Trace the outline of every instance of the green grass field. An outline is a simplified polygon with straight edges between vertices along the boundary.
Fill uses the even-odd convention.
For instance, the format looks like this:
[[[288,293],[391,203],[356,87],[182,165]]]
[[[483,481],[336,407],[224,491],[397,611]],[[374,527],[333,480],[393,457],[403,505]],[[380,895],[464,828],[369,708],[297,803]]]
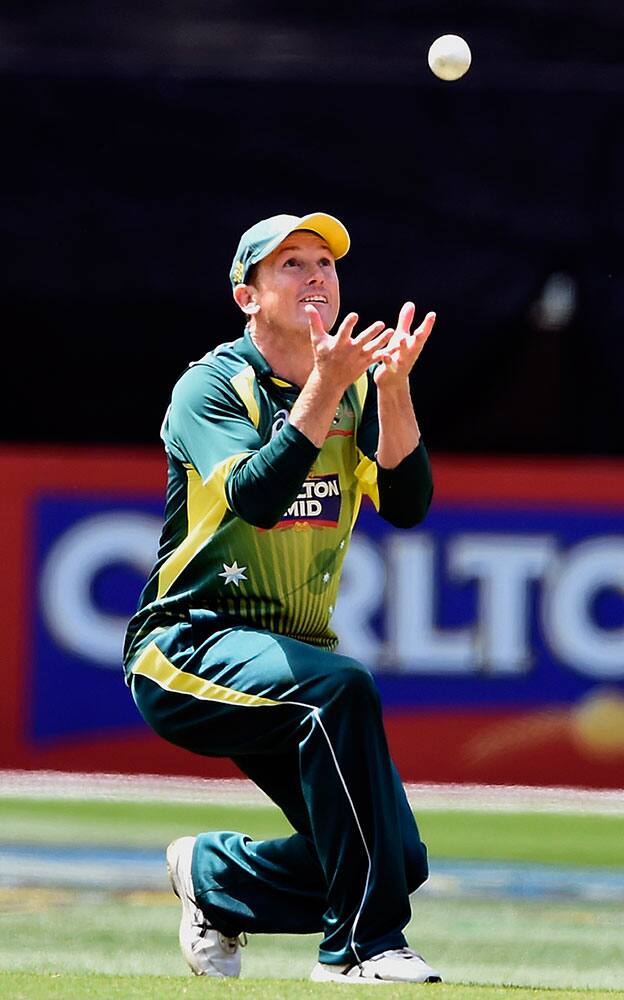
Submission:
[[[70,975],[55,978],[43,975],[36,978],[19,973],[4,975],[0,973],[0,996],[16,1000],[104,1000],[194,1000],[201,997],[230,1000],[315,1000],[321,997],[325,1000],[339,1000],[349,988],[338,984],[315,984],[297,981],[223,981],[189,980],[182,985],[180,979],[160,976],[142,977],[96,975],[85,977]],[[439,984],[420,986],[400,986],[385,983],[382,987],[382,996],[387,1000],[408,1000],[424,990],[430,1000],[429,989],[437,1000],[530,1000],[537,997],[546,1000],[578,1000],[582,995],[594,1000],[619,1000],[623,994],[616,991],[537,990],[533,989]],[[356,995],[362,1000],[377,1000],[380,990],[375,986],[358,986]]]
[[[1,829],[0,839],[6,843],[26,842],[116,844],[156,847],[165,845],[175,837],[208,829],[243,829],[256,838],[280,836],[292,831],[289,824],[277,809],[269,806],[199,805],[180,803],[146,803],[58,800],[32,800],[15,798],[0,800]],[[498,859],[558,863],[624,867],[624,815],[536,813],[416,810],[422,835],[434,857],[494,860]]]
[[[177,946],[178,903],[167,889],[163,863],[163,889],[122,893],[49,886],[19,889],[0,886],[0,997],[24,1000],[122,997],[160,1000],[201,996],[296,1000],[342,994],[346,987],[305,981],[316,958],[317,936],[252,936],[244,955],[242,980],[223,982],[198,980],[188,975]],[[384,997],[413,997],[415,989],[432,991],[443,1000],[504,997],[516,1000],[542,995],[547,999],[567,996],[624,997],[624,913],[621,905],[600,899],[594,901],[436,896],[417,893],[413,898],[413,919],[407,937],[445,976],[446,984],[417,987],[383,983]],[[243,829],[256,838],[283,834],[290,828],[278,811],[271,807],[3,799],[0,803],[0,839],[4,844],[113,845],[163,849],[173,837],[212,828]],[[624,816],[424,811],[418,815],[423,836],[429,845],[433,870],[437,859],[514,860],[624,870]],[[358,987],[358,996],[378,995],[378,987]]]

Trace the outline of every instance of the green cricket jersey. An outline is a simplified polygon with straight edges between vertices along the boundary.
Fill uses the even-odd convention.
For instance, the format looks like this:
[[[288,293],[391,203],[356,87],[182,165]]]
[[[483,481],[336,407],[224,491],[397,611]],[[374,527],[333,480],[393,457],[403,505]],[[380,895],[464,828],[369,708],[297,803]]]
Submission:
[[[176,383],[162,429],[168,463],[168,482],[164,521],[156,563],[141,596],[137,612],[129,623],[124,652],[125,667],[153,633],[178,621],[204,620],[218,628],[242,624],[286,635],[330,649],[338,642],[330,623],[335,605],[342,566],[363,494],[368,494],[379,509],[378,468],[373,458],[378,438],[375,385],[368,372],[345,392],[323,447],[319,450],[287,420],[300,389],[276,378],[246,331],[242,339],[222,345],[191,365]],[[423,512],[431,499],[431,474],[423,444],[416,451],[416,472],[410,464],[410,484],[420,495]],[[393,473],[384,473],[391,486]],[[396,498],[404,490],[395,487]]]

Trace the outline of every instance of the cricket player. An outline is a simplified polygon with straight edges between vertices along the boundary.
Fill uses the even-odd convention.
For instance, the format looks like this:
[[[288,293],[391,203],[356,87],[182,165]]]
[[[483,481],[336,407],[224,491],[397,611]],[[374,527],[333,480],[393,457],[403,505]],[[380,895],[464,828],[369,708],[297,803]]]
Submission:
[[[424,519],[432,496],[431,469],[413,409],[408,377],[435,323],[431,312],[413,333],[414,304],[404,304],[394,330],[379,321],[357,332],[358,315],[350,312],[332,334],[341,305],[336,262],[349,251],[349,235],[340,221],[322,212],[302,216],[280,215],[259,222],[242,235],[230,272],[234,298],[247,320],[242,338],[220,346],[189,366],[175,385],[162,429],[168,464],[166,507],[157,560],[127,631],[124,654],[127,683],[146,722],[165,739],[196,754],[229,757],[282,809],[295,831],[290,837],[260,842],[233,831],[209,831],[174,841],[167,850],[168,875],[182,907],[179,939],[183,954],[194,974],[217,977],[239,976],[241,937],[248,933],[323,933],[313,981],[440,981],[440,977],[407,942],[402,932],[411,917],[409,895],[427,879],[427,855],[388,749],[376,683],[364,665],[336,652],[337,638],[331,624],[343,562],[363,495],[370,497],[381,517],[406,530]]]

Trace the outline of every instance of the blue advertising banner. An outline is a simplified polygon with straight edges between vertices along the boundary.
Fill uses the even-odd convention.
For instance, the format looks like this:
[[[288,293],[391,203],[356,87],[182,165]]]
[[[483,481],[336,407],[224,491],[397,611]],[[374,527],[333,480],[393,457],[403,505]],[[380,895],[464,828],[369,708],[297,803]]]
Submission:
[[[146,502],[140,505],[119,499],[107,501],[63,494],[39,497],[34,507],[35,573],[39,597],[33,624],[32,694],[29,734],[35,744],[64,737],[140,726],[141,721],[129,692],[122,688],[121,658],[124,630],[155,557],[161,520],[162,503]]]
[[[386,705],[418,708],[472,706],[522,707],[576,702],[600,684],[616,692],[624,689],[624,512],[603,511],[579,504],[573,510],[449,505],[431,511],[421,529],[400,533],[381,520],[369,506],[362,512],[347,561],[335,621],[343,650],[367,662],[376,672]]]
[[[381,691],[393,753],[405,780],[486,781],[621,787],[624,764],[624,466],[574,468],[562,462],[513,466],[491,460],[465,468],[449,459],[437,472],[438,491],[429,515],[418,529],[400,532],[382,521],[368,503],[363,506],[346,561],[334,623],[342,651],[367,663],[374,672]],[[124,631],[156,554],[164,498],[163,463],[159,453],[138,457],[111,450],[87,457],[73,451],[36,464],[27,456],[3,456],[7,484],[2,513],[15,530],[8,539],[2,598],[13,625],[9,642],[6,698],[0,709],[0,765],[103,769],[103,765],[158,772],[230,774],[233,764],[196,760],[159,740],[146,728],[122,679],[121,654]]]

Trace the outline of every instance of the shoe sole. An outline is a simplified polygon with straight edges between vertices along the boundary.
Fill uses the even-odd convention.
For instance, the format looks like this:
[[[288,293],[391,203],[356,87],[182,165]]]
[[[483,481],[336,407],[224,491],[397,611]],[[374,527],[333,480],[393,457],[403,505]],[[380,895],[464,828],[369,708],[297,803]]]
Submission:
[[[409,984],[416,985],[425,985],[442,982],[442,977],[429,977],[423,980],[387,979],[364,977],[348,976],[339,975],[325,977],[322,979],[315,979],[314,982],[337,982],[346,985],[361,985],[363,986]]]
[[[186,894],[183,890],[177,872],[177,863],[179,856],[179,851],[174,840],[167,848],[166,855],[168,879],[173,892],[180,901],[182,908],[182,916],[180,922],[178,937],[180,946],[184,959],[195,976],[206,976],[205,972],[197,966],[193,952],[187,945],[183,931],[185,924],[190,922],[192,915]]]
[[[179,855],[175,840],[167,846],[166,854],[166,858],[168,878],[172,890],[181,902],[184,910],[184,895],[178,887],[180,883],[177,877],[177,862]]]
[[[214,964],[210,963],[210,970],[198,965],[196,956],[186,938],[185,929],[192,921],[195,906],[189,899],[178,873],[178,862],[180,855],[180,849],[176,846],[178,841],[174,841],[167,848],[166,855],[167,869],[169,882],[174,893],[180,901],[182,908],[182,916],[180,921],[178,937],[181,951],[187,964],[195,976],[211,978],[237,978],[240,971],[240,961],[237,973],[226,973],[219,970]]]

